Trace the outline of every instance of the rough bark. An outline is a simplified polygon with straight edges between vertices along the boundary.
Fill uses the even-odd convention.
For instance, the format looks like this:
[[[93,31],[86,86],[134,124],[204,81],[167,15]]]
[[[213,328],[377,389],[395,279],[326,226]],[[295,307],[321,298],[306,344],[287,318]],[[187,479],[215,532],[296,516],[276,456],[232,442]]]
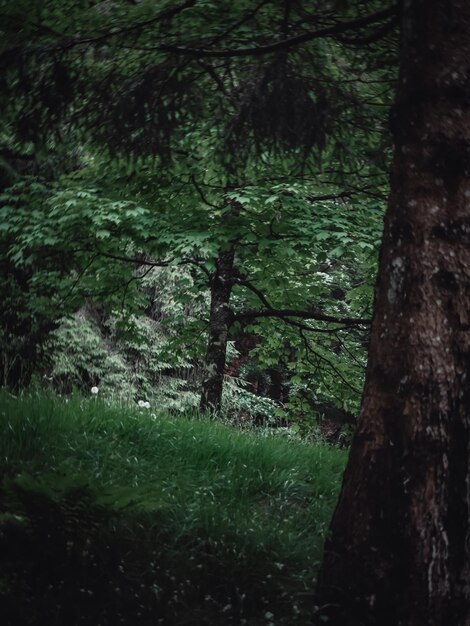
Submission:
[[[382,245],[365,389],[358,426],[326,546],[317,589],[318,612],[332,626],[469,626],[470,622],[470,275],[470,2],[466,0],[405,0],[403,7],[401,73],[392,119],[395,147],[391,176],[391,192]]]
[[[211,284],[211,296],[208,343],[205,360],[205,369],[202,387],[200,407],[201,411],[219,412],[221,407],[224,375],[230,316],[229,302],[233,284],[233,273],[235,252],[233,245],[229,250],[221,251],[216,262],[216,269]]]

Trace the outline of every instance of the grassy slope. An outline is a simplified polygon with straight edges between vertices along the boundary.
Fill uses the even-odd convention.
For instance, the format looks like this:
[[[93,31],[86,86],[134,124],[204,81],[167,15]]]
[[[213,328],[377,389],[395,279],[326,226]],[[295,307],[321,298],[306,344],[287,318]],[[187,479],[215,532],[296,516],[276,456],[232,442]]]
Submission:
[[[0,496],[0,538],[10,549],[4,570],[0,569],[0,593],[12,625],[38,623],[38,614],[46,615],[48,625],[59,624],[195,624],[308,624],[313,582],[326,527],[333,507],[345,458],[344,451],[321,445],[310,445],[240,432],[217,423],[181,417],[151,417],[148,411],[111,407],[100,401],[75,398],[66,403],[52,397],[34,395],[16,399],[4,394],[0,396],[0,473],[6,477]],[[28,550],[12,549],[16,542]]]

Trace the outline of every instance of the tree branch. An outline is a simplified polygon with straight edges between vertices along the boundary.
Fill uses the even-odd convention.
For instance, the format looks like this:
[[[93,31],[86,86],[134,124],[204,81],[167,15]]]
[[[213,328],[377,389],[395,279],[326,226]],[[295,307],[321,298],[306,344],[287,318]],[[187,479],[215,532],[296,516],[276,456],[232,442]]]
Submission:
[[[355,192],[352,190],[346,190],[340,193],[332,194],[327,194],[315,196],[308,196],[307,199],[311,202],[324,201],[335,200],[350,199]]]
[[[185,10],[192,7],[196,4],[197,0],[185,0],[177,5],[166,9],[159,13],[155,16],[146,20],[104,32],[98,35],[79,38],[66,39],[55,46],[51,46],[52,50],[65,50],[82,45],[94,44],[118,36],[141,30],[157,22],[170,19]]]
[[[306,356],[307,361],[311,362],[309,358],[309,354],[313,354],[317,359],[322,361],[326,363],[337,376],[342,380],[344,384],[356,394],[360,394],[361,390],[353,386],[342,374],[338,369],[331,361],[315,350],[311,346],[302,331],[300,331],[301,336],[304,343]]]
[[[173,259],[170,259],[162,261],[151,261],[141,257],[129,257],[101,251],[98,251],[98,255],[107,258],[121,262],[133,264],[138,266],[163,267],[167,267],[171,264]]]
[[[246,278],[238,277],[233,279],[233,284],[244,286],[255,294],[263,305],[268,309],[272,309],[271,305],[264,294],[250,282]]]
[[[325,322],[339,324],[347,326],[369,326],[372,320],[358,318],[338,317],[324,314],[317,311],[303,311],[292,309],[277,309],[269,308],[265,310],[253,310],[233,314],[232,318],[232,322],[266,317],[287,318],[291,317]]]
[[[173,258],[161,261],[153,261],[140,257],[129,257],[101,251],[98,251],[97,256],[101,256],[107,258],[121,262],[132,264],[137,266],[160,267],[168,267],[172,265],[174,260]],[[193,259],[186,257],[174,264],[179,266],[186,265],[194,265],[206,275],[209,281],[212,279],[213,273],[205,266],[203,262],[196,259]]]
[[[222,49],[216,50],[208,48],[191,48],[183,46],[177,46],[169,44],[161,44],[157,46],[148,48],[148,50],[156,50],[181,55],[185,55],[197,57],[231,58],[235,57],[258,56],[294,47],[318,38],[335,37],[349,30],[360,28],[384,19],[394,17],[397,11],[397,6],[393,6],[369,15],[338,23],[332,26],[325,27],[273,43],[263,46],[258,46],[235,49]]]
[[[369,35],[361,37],[347,38],[349,37],[338,36],[338,40],[342,43],[347,45],[358,46],[367,45],[375,42],[379,40],[385,36],[389,32],[391,32],[398,22],[398,16],[394,15],[391,20]]]
[[[270,1],[268,0],[263,0],[250,11],[244,14],[240,19],[235,22],[225,30],[218,34],[212,39],[210,43],[211,45],[225,38],[229,34],[253,18],[260,9]]]
[[[217,205],[212,203],[206,199],[205,195],[196,179],[195,175],[191,173],[190,179],[197,192],[203,203],[215,209],[219,210],[221,207]]]
[[[282,321],[287,324],[304,331],[310,332],[330,334],[334,334],[335,336],[338,331],[350,329],[350,326],[337,327],[333,328],[322,328],[307,326],[309,325],[297,321],[290,318],[282,318]]]

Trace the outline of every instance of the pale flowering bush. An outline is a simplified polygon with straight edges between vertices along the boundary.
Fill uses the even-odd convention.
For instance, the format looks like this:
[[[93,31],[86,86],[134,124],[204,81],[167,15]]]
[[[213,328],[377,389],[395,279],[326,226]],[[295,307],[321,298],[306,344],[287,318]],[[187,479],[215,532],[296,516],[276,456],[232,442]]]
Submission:
[[[134,397],[138,388],[134,380],[133,373],[124,356],[115,348],[112,340],[108,341],[100,327],[84,307],[70,318],[64,318],[58,327],[51,334],[44,348],[43,365],[48,381],[57,393],[68,395],[75,389],[88,396],[95,385],[99,390],[99,397],[106,398],[110,395],[123,400]],[[98,395],[92,392],[93,397]]]
[[[188,382],[187,377],[191,372],[192,362],[184,357],[175,355],[173,349],[169,349],[168,337],[160,323],[142,316],[123,317],[122,313],[112,316],[103,322],[98,323],[93,315],[93,306],[89,309],[85,307],[69,318],[64,318],[58,328],[52,332],[47,348],[44,364],[47,380],[56,391],[65,395],[72,393],[74,388],[86,395],[114,403],[138,406],[140,410],[147,410],[151,407],[137,402],[140,398],[142,403],[150,401],[152,407],[159,406],[162,410],[173,411],[190,409],[198,406],[198,398],[193,395],[197,382]],[[162,370],[182,368],[183,378],[162,375]],[[91,391],[93,385],[99,392]]]

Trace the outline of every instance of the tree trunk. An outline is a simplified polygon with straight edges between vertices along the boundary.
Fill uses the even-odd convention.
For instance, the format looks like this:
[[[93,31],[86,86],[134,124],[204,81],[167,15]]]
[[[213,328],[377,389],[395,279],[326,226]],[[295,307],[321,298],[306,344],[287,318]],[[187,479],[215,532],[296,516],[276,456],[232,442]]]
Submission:
[[[229,324],[229,302],[233,284],[234,250],[233,245],[229,250],[220,252],[216,264],[216,270],[212,279],[208,345],[205,360],[205,369],[201,395],[200,410],[216,412],[220,411],[221,407]]]
[[[331,626],[470,626],[470,253],[470,0],[404,0],[400,79],[392,121],[396,149],[391,174],[391,192],[382,245],[366,380],[361,412],[339,500],[332,522],[317,589],[318,614]]]

